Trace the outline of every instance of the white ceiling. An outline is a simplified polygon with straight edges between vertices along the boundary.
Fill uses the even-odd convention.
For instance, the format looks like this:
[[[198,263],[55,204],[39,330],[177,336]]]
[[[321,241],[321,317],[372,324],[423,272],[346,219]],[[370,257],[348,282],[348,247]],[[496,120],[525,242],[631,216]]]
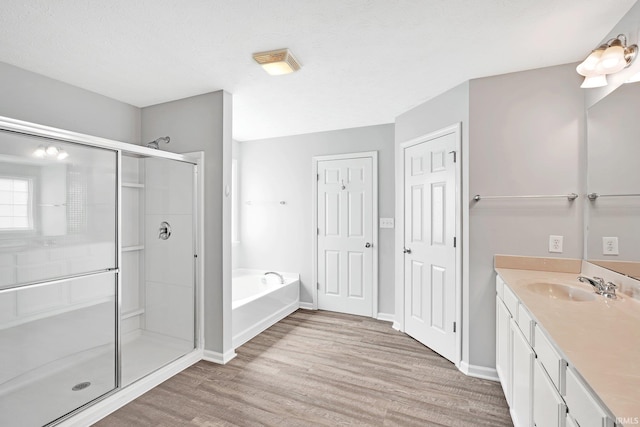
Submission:
[[[583,60],[636,1],[633,0],[138,0],[1,0],[0,27],[0,60],[140,107],[222,89],[234,94],[234,138],[240,141],[394,122],[396,116],[462,82],[474,78]],[[289,47],[304,66],[298,73],[270,78],[251,58],[253,52]]]

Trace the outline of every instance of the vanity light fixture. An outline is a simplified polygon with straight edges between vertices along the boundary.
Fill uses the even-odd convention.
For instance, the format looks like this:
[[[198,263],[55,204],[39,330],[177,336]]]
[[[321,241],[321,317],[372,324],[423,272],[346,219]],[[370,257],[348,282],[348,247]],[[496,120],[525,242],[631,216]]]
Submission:
[[[301,67],[299,63],[288,48],[270,51],[254,53],[253,58],[257,63],[261,65],[268,74],[273,75],[280,75],[292,73],[300,69]]]
[[[39,145],[33,153],[33,156],[39,158],[54,157],[58,160],[63,160],[70,156],[66,151],[60,148],[53,145],[47,145],[46,147],[43,145]]]
[[[637,54],[638,46],[634,44],[627,47],[627,40],[625,35],[622,34],[593,50],[583,62],[577,66],[576,71],[585,78],[581,88],[589,88],[607,86],[606,75],[617,73],[630,65],[634,60]]]

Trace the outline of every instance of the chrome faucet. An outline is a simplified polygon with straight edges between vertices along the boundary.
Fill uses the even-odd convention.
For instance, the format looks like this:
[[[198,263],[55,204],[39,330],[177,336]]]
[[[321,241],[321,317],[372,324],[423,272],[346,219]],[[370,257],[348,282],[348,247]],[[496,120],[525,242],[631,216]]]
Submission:
[[[264,273],[264,276],[271,274],[278,276],[280,279],[280,283],[283,284],[285,283],[284,277],[280,274],[276,272],[269,271],[269,272]]]
[[[584,276],[578,276],[578,280],[583,283],[587,283],[594,287],[595,289],[595,293],[601,295],[602,295],[604,291],[605,283],[603,279],[599,277],[595,277],[591,278]]]

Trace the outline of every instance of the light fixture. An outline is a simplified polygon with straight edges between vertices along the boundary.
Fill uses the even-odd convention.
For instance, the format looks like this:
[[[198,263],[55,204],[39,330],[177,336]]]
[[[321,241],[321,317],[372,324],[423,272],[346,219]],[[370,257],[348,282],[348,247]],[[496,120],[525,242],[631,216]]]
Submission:
[[[300,69],[301,67],[299,63],[292,54],[288,48],[256,53],[253,54],[253,59],[264,68],[267,73],[271,75],[280,75],[292,73]]]
[[[45,157],[46,153],[46,149],[45,149],[44,145],[40,145],[35,151],[34,149],[33,155],[36,157],[41,158]]]
[[[62,160],[66,159],[69,155],[65,150],[60,149],[58,152],[57,157],[58,160]]]
[[[606,75],[617,73],[630,65],[636,57],[638,48],[636,44],[627,47],[627,40],[625,35],[621,34],[615,38],[593,50],[583,62],[577,66],[576,71],[586,78],[580,87],[585,88],[589,88],[607,86]]]
[[[605,75],[595,75],[591,76],[586,76],[583,82],[580,87],[583,88],[591,88],[602,87],[607,85],[607,80]]]
[[[54,157],[58,160],[63,160],[69,157],[69,153],[62,149],[56,146],[52,145],[47,145],[46,147],[43,145],[39,145],[32,153],[34,157],[41,158]]]

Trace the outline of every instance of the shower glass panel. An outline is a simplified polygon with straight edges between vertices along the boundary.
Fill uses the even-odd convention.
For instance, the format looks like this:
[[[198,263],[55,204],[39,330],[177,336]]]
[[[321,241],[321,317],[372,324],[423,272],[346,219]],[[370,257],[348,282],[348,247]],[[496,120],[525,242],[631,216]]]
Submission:
[[[0,136],[0,426],[43,425],[58,419],[116,388],[116,342],[117,276],[116,269],[117,203],[117,152],[49,139],[1,131]]]
[[[122,258],[121,262],[122,280],[121,328],[122,334],[122,385],[127,385],[190,352],[195,348],[194,224],[194,164],[160,158],[140,157],[122,154]]]

